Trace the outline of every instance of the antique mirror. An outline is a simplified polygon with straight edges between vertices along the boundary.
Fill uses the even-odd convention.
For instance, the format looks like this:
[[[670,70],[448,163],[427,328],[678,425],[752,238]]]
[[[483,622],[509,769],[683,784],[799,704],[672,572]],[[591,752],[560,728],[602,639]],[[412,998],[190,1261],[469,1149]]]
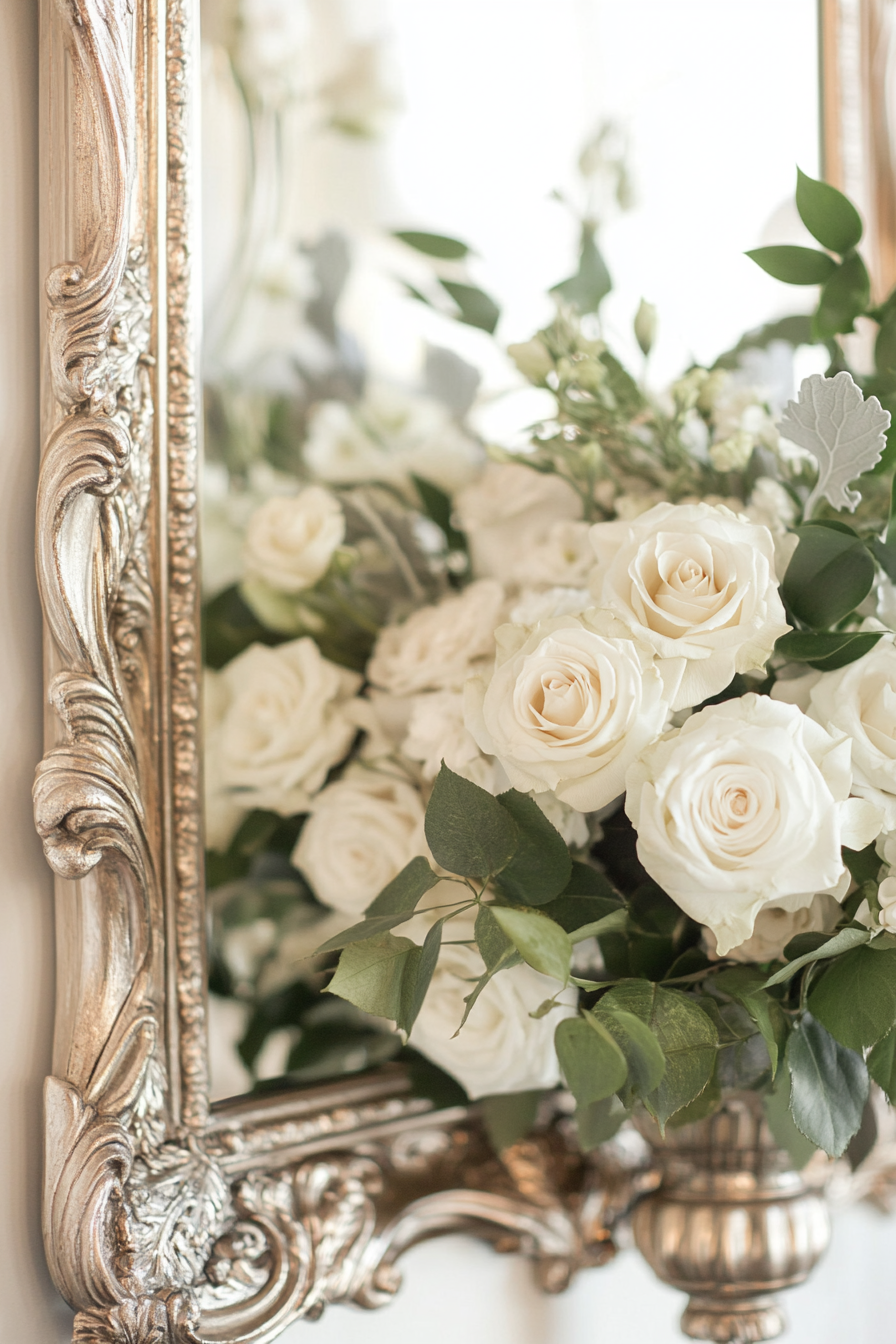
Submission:
[[[585,1158],[577,1148],[563,1092],[544,1087],[522,1138],[501,1107],[468,1099],[446,1056],[323,991],[334,962],[314,950],[345,928],[404,863],[423,818],[392,784],[389,842],[402,857],[379,871],[383,821],[366,782],[336,798],[327,830],[321,801],[386,728],[359,689],[378,630],[407,611],[410,596],[445,594],[465,563],[445,500],[485,450],[512,452],[545,409],[503,352],[549,320],[552,288],[584,278],[608,290],[600,322],[633,362],[653,344],[649,376],[660,385],[793,306],[740,255],[756,244],[801,241],[790,207],[796,165],[849,189],[869,223],[876,285],[889,291],[896,269],[896,234],[886,91],[892,20],[887,0],[781,0],[757,4],[478,0],[475,4],[297,1],[95,0],[42,0],[42,195],[44,410],[36,556],[46,621],[47,750],[35,782],[35,820],[57,880],[58,979],[54,1070],[46,1085],[45,1241],[54,1282],[74,1311],[80,1344],[259,1343],[336,1302],[378,1307],[400,1287],[399,1255],[418,1240],[460,1229],[529,1255],[547,1292],[607,1260],[634,1206],[636,1240],[659,1273],[693,1294],[685,1327],[699,1339],[766,1339],[781,1327],[769,1290],[804,1278],[827,1241],[826,1210],[810,1179],[788,1194],[803,1258],[760,1283],[735,1264],[708,1283],[671,1267],[651,1202],[660,1170],[635,1132]],[[279,587],[246,538],[254,516],[311,478],[342,499],[345,519],[304,581]],[[246,739],[235,785],[226,709],[261,656],[256,709],[291,692],[265,683],[264,658],[279,648],[315,664],[286,775]],[[882,1140],[857,1186],[880,1193],[888,1183],[888,1147]],[[818,365],[809,345],[795,354],[799,374]]]

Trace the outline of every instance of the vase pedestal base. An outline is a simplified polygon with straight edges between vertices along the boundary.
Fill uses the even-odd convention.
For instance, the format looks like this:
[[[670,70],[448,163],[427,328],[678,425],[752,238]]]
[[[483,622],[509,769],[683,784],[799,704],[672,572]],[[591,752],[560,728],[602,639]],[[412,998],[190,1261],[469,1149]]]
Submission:
[[[773,1298],[767,1295],[727,1301],[695,1295],[691,1297],[681,1322],[683,1332],[690,1338],[724,1344],[753,1344],[778,1338],[786,1327],[785,1317]]]

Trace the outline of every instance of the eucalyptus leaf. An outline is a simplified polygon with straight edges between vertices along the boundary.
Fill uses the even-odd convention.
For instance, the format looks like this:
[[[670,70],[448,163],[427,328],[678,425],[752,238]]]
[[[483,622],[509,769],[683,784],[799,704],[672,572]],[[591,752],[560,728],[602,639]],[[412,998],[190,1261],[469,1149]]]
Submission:
[[[720,973],[714,980],[714,985],[742,1005],[759,1030],[768,1051],[773,1079],[776,1075],[780,1058],[785,1047],[788,1032],[787,1019],[780,1005],[763,987],[763,976],[751,968],[737,967]]]
[[[797,957],[766,980],[762,988],[767,989],[790,980],[797,972],[810,963],[837,956],[869,942],[871,935],[869,930],[847,927],[839,932],[815,949]]]
[[[517,826],[511,815],[490,793],[453,772],[443,763],[433,787],[425,817],[425,833],[434,861],[449,872],[484,880],[505,868],[516,852],[520,839]]]
[[[553,977],[564,984],[568,981],[572,951],[572,944],[568,935],[559,925],[541,913],[510,908],[492,906],[491,910],[495,920],[526,962],[536,970]]]
[[[620,932],[626,929],[628,921],[627,911],[623,908],[619,908],[596,920],[569,932],[570,941],[574,944],[581,942],[589,938],[613,932]]]
[[[745,254],[771,276],[782,282],[800,285],[822,284],[836,271],[836,262],[826,253],[800,246],[788,245],[777,245],[751,250]]]
[[[633,1104],[635,1100],[642,1100],[654,1092],[661,1082],[666,1070],[666,1060],[659,1042],[654,1034],[642,1019],[634,1014],[608,1005],[606,996],[593,1011],[593,1017],[610,1032],[626,1059],[628,1071],[627,1084],[621,1099],[626,1104]]]
[[[647,1025],[656,1037],[666,1061],[665,1072],[657,1087],[642,1099],[656,1119],[662,1132],[669,1118],[697,1097],[708,1083],[714,1071],[718,1036],[715,1026],[705,1012],[681,991],[667,989],[647,981],[634,980],[618,985],[605,996],[601,1006],[631,1013]]]
[[[602,1100],[578,1107],[575,1114],[579,1147],[585,1152],[591,1151],[612,1138],[630,1114],[615,1094]]]
[[[813,319],[813,328],[817,338],[826,339],[838,334],[846,334],[855,330],[855,319],[866,311],[870,301],[870,279],[863,261],[857,253],[853,253],[844,258],[822,290],[818,308]]]
[[[610,1032],[596,1018],[586,1022],[584,1017],[565,1018],[557,1025],[554,1038],[557,1055],[564,1078],[578,1105],[585,1106],[608,1097],[624,1086],[628,1072],[626,1058]]]
[[[597,245],[594,225],[584,220],[581,232],[579,266],[575,275],[553,286],[551,292],[574,307],[581,314],[596,312],[602,301],[612,289],[612,281],[603,258]]]
[[[844,255],[857,246],[862,237],[863,227],[859,213],[846,196],[829,183],[811,178],[798,169],[796,195],[797,209],[804,224],[815,239],[831,251]]]
[[[336,971],[328,987],[328,992],[345,999],[366,1012],[392,1020],[398,1019],[402,1010],[402,979],[411,954],[420,951],[412,941],[386,932],[362,942],[353,943],[342,952]]]
[[[540,906],[555,898],[566,888],[572,873],[572,862],[566,842],[531,797],[512,789],[498,795],[498,801],[513,817],[519,831],[519,844],[510,862],[500,873],[498,884],[501,891],[511,899],[527,905]]]
[[[442,235],[419,231],[403,231],[393,231],[392,236],[419,252],[438,259],[457,260],[465,258],[470,252],[469,246],[459,240]]]
[[[896,1103],[896,1027],[892,1029],[876,1044],[867,1057],[866,1064],[871,1077],[883,1091],[892,1105]]]
[[[784,576],[780,591],[786,603],[798,620],[817,629],[835,624],[855,609],[865,598],[873,586],[876,571],[873,558],[857,536],[816,523],[810,523],[797,529],[798,543]]]
[[[797,1128],[791,1113],[790,1098],[792,1085],[789,1070],[783,1065],[778,1074],[775,1088],[764,1097],[764,1111],[768,1125],[777,1144],[788,1153],[794,1170],[800,1171],[818,1151],[818,1147]]]
[[[490,334],[494,334],[500,315],[500,309],[493,299],[477,287],[440,278],[439,283],[456,304],[459,311],[458,320],[464,324],[481,329]]]
[[[409,954],[402,978],[400,1002],[400,1010],[395,1019],[398,1027],[409,1035],[418,1016],[435,971],[441,946],[443,926],[448,917],[444,916],[435,922],[428,931],[422,945]]]
[[[793,630],[776,641],[775,651],[793,661],[804,662],[818,671],[833,671],[861,658],[872,649],[882,636],[885,631],[829,633]]]
[[[363,920],[336,935],[319,946],[312,955],[318,955],[341,950],[349,946],[378,936],[408,921],[414,912],[405,912],[392,915],[377,916]]]
[[[479,907],[474,928],[474,934],[479,950],[487,969],[493,970],[506,961],[508,954],[516,949],[495,918],[491,906],[483,904]]]
[[[807,1012],[800,1025],[790,1035],[786,1053],[786,1059],[791,1078],[791,1113],[798,1128],[810,1141],[833,1157],[841,1156],[855,1133],[859,1130],[869,1090],[868,1072],[861,1056],[838,1042]]]
[[[860,493],[847,488],[849,483],[874,467],[883,453],[891,417],[874,395],[865,399],[849,373],[843,370],[830,379],[816,374],[803,380],[797,401],[788,402],[777,428],[782,435],[810,453],[818,464],[818,479],[805,505],[804,518],[808,520],[816,503],[823,497],[837,510],[844,509],[854,512],[861,498]]]
[[[890,1031],[896,1022],[896,950],[878,952],[867,946],[859,946],[838,959],[815,984],[808,998],[808,1008],[813,1015],[839,1043],[857,1051],[873,1046]]]
[[[496,1152],[500,1153],[530,1133],[536,1121],[539,1105],[545,1094],[542,1089],[522,1092],[490,1095],[480,1099],[479,1105],[487,1135]]]

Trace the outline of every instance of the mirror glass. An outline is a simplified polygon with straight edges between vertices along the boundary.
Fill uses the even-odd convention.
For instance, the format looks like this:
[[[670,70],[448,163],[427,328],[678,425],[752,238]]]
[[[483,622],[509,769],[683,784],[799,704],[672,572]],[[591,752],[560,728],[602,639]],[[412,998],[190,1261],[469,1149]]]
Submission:
[[[491,455],[525,451],[534,425],[556,413],[551,391],[528,382],[506,347],[528,341],[558,310],[578,312],[587,338],[605,342],[636,381],[658,393],[695,364],[708,368],[748,330],[809,308],[813,293],[781,286],[742,255],[756,245],[805,241],[792,201],[796,168],[819,175],[816,0],[285,0],[202,0],[202,95],[205,454],[203,528],[206,771],[213,1095],[333,1079],[401,1057],[412,1063],[416,1085],[447,1101],[462,1097],[438,1049],[411,1049],[382,1022],[323,990],[335,957],[314,950],[358,920],[378,891],[424,848],[423,806],[440,757],[488,789],[496,785],[464,734],[461,686],[475,647],[454,667],[455,644],[430,625],[410,644],[382,634],[490,572],[469,561],[462,495]],[[726,362],[757,402],[774,413],[799,377],[825,365],[812,347],[775,342]],[[639,505],[597,499],[599,518]],[[584,854],[598,823],[579,819]],[[485,624],[500,622],[506,590]]]

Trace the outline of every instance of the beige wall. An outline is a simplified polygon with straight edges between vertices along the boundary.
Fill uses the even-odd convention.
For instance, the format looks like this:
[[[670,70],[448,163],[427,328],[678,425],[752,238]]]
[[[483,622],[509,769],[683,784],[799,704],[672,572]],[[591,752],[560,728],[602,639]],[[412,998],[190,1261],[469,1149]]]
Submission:
[[[40,658],[38,610],[32,564],[32,520],[37,458],[38,307],[36,162],[37,0],[0,0],[0,565],[0,924],[0,1340],[16,1344],[60,1344],[70,1336],[70,1314],[56,1297],[44,1268],[39,1227],[41,1081],[49,1066],[53,969],[51,882],[31,825],[29,796],[32,772],[40,750]],[[681,1297],[655,1283],[635,1255],[626,1255],[606,1271],[584,1276],[567,1297],[549,1301],[533,1292],[526,1266],[456,1238],[412,1251],[406,1266],[409,1285],[393,1306],[371,1317],[334,1308],[317,1329],[297,1325],[285,1337],[289,1344],[410,1344],[424,1338],[428,1344],[563,1344],[612,1336],[620,1344],[674,1344]],[[793,1294],[791,1344],[860,1344],[889,1337],[893,1313],[896,1222],[857,1209],[840,1216],[833,1254],[812,1285]]]

